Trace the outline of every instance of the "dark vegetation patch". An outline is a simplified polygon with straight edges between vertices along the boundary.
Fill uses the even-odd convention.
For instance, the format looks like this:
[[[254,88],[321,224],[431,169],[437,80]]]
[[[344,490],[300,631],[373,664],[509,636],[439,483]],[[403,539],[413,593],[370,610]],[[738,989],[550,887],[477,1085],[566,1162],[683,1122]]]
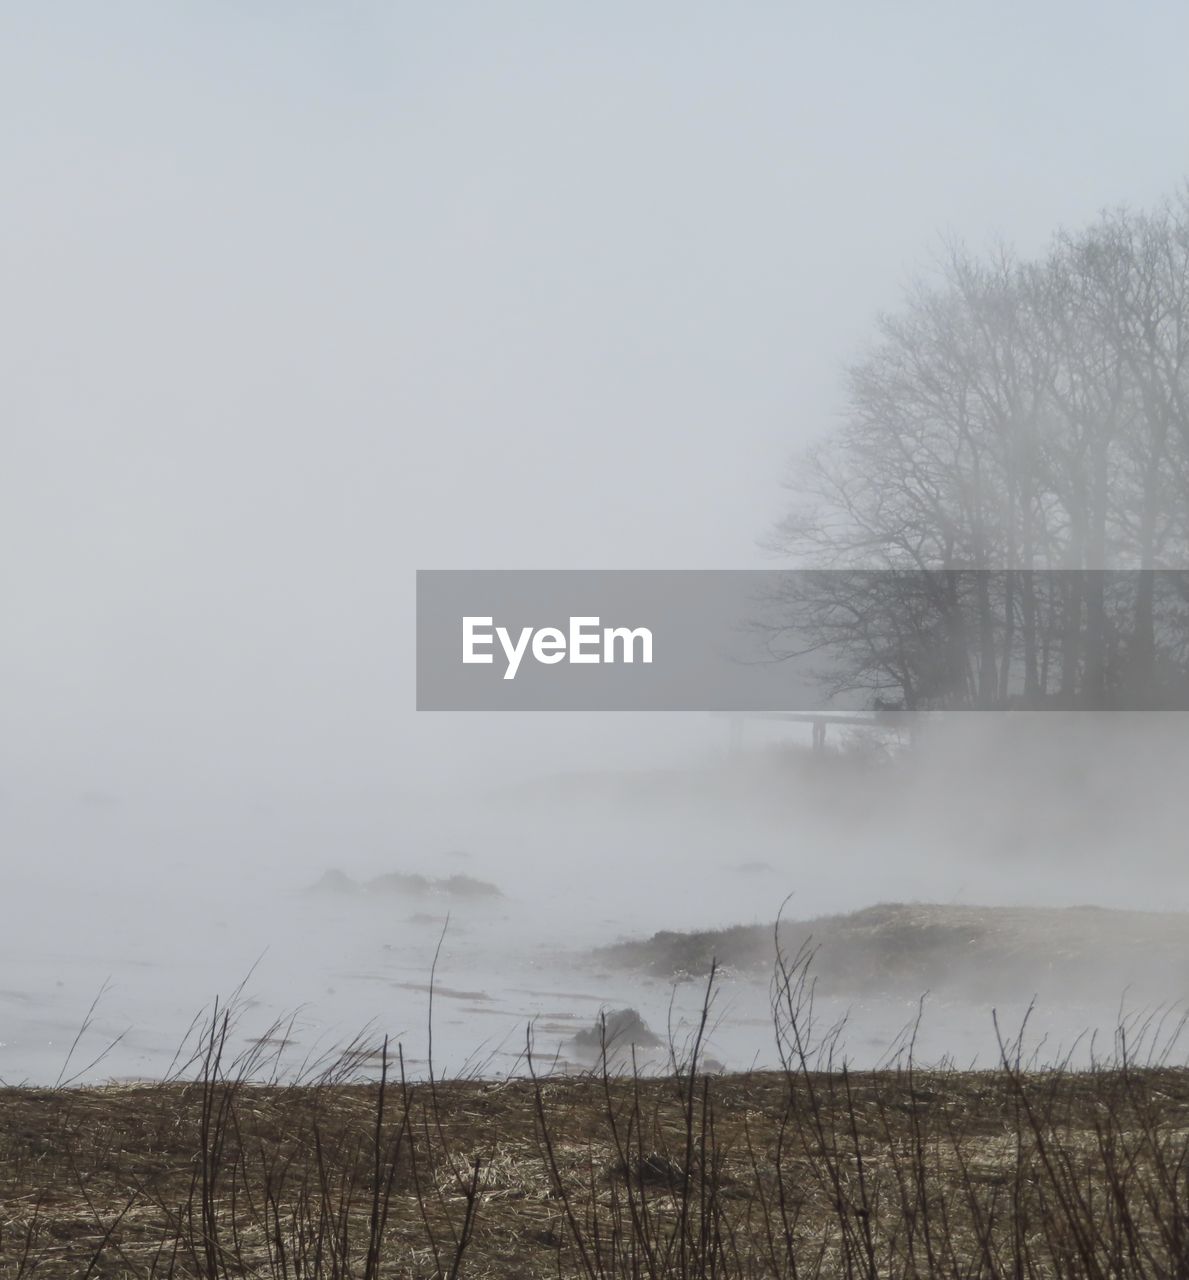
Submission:
[[[582,1029],[572,1037],[571,1046],[581,1054],[592,1057],[599,1055],[605,1048],[608,1053],[629,1053],[633,1047],[650,1049],[661,1047],[664,1042],[647,1025],[636,1010],[630,1007],[605,1012],[595,1019],[591,1026]]]
[[[1158,990],[1171,999],[1189,992],[1189,916],[1080,907],[1062,909],[981,907],[925,904],[880,904],[856,912],[780,923],[779,946],[790,956],[806,948],[814,952],[814,970],[819,989],[828,992],[920,994],[926,991],[955,991],[971,997],[1026,999],[1043,987],[1081,995],[1101,990],[1105,980],[1117,992],[1134,983],[1140,991]],[[714,960],[723,968],[770,973],[776,951],[775,925],[742,925],[716,930],[685,932],[669,931],[599,949],[598,960],[618,967],[665,978],[707,975]]]
[[[317,894],[355,896],[397,895],[407,897],[446,896],[456,900],[475,900],[488,899],[502,896],[501,890],[493,883],[465,874],[457,873],[444,877],[430,877],[422,874],[397,871],[389,872],[365,881],[356,881],[338,869],[326,871],[306,892]]]

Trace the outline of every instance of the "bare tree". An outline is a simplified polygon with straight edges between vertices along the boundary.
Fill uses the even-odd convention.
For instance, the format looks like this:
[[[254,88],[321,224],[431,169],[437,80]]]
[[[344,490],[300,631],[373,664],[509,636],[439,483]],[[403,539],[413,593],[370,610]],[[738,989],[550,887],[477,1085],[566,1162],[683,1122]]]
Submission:
[[[911,288],[897,313],[879,318],[872,347],[848,372],[848,411],[842,428],[803,458],[790,477],[793,502],[772,543],[798,565],[840,571],[834,582],[798,585],[800,616],[818,630],[809,643],[834,653],[835,683],[908,705],[1101,705],[1164,699],[1184,671],[1177,635],[1182,585],[1154,571],[1189,567],[1189,199],[1147,213],[1109,212],[1082,233],[1060,235],[1044,261],[1022,262],[1006,249],[980,258],[951,246],[936,281]],[[883,570],[883,586],[850,571]],[[940,575],[928,588],[903,575]],[[1126,578],[1101,571],[1140,570]]]

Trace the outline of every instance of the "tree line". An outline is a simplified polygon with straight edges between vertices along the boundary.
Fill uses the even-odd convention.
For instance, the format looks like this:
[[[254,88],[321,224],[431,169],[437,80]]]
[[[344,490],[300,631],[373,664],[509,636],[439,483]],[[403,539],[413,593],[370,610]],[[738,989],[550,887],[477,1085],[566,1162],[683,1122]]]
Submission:
[[[1060,233],[1042,259],[1025,260],[1006,248],[982,256],[948,246],[935,276],[910,288],[897,311],[881,316],[870,349],[847,372],[847,410],[841,425],[798,461],[789,480],[792,504],[771,542],[799,567],[830,571],[792,575],[772,637],[775,654],[812,651],[829,655],[823,673],[832,690],[867,690],[878,706],[927,707],[1189,705],[1189,574],[1189,440],[1189,191],[1151,211],[1108,211],[1082,231]]]

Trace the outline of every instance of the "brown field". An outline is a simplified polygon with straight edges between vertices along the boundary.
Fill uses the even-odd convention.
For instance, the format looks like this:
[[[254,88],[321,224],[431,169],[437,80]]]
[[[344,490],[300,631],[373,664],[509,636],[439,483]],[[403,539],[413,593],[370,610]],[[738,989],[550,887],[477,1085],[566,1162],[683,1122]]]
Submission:
[[[1126,1047],[1108,1069],[1028,1071],[1009,1041],[998,1069],[979,1073],[916,1070],[907,1051],[895,1069],[855,1074],[831,1063],[831,1035],[811,1041],[811,994],[800,968],[789,966],[773,1006],[784,1071],[721,1075],[701,1071],[696,1040],[668,1077],[643,1079],[629,1071],[558,1077],[530,1061],[523,1079],[411,1083],[395,1058],[355,1052],[352,1070],[369,1059],[370,1083],[347,1083],[342,1064],[300,1084],[252,1083],[261,1049],[230,1063],[226,1020],[211,1025],[189,1081],[82,1089],[0,1091],[0,1275],[6,1277],[638,1277],[1184,1276],[1189,1273],[1189,1074],[1163,1066],[1159,1053],[1134,1066]]]

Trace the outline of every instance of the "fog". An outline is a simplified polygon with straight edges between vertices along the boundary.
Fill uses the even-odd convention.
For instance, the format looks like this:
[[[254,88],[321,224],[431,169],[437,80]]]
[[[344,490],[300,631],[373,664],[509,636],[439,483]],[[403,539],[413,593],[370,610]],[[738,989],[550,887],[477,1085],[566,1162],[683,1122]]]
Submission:
[[[445,922],[438,981],[490,999],[446,999],[437,1046],[446,1068],[506,1048],[490,1069],[511,1069],[531,1017],[547,1050],[605,1006],[634,1005],[663,1028],[673,985],[591,964],[589,949],[662,930],[773,922],[783,900],[799,919],[891,901],[1189,910],[1179,874],[1178,736],[1156,737],[1126,827],[1071,820],[1120,781],[1138,739],[1071,777],[1062,745],[1047,751],[1056,790],[1020,803],[1049,826],[1012,825],[1017,791],[974,823],[971,798],[986,794],[976,746],[924,755],[896,799],[860,820],[866,774],[830,803],[784,796],[769,733],[732,758],[723,723],[705,715],[431,715],[414,711],[414,572],[419,568],[748,568],[772,563],[763,539],[783,513],[789,464],[843,413],[843,369],[947,236],[1041,253],[1058,227],[1085,225],[1103,206],[1154,204],[1182,179],[1189,95],[1181,65],[1189,15],[1169,4],[1130,14],[1122,58],[1118,14],[1104,5],[1002,6],[978,15],[931,3],[905,6],[513,5],[175,6],[14,6],[0,21],[5,286],[0,487],[0,833],[4,870],[0,979],[0,1078],[53,1081],[94,996],[109,981],[80,1057],[127,1033],[90,1076],[162,1074],[195,1012],[246,979],[245,1036],[300,1007],[300,1053],[373,1024],[424,1057],[427,976]],[[475,875],[503,891],[496,902],[345,900],[302,892],[331,867],[359,880],[389,872]],[[730,1067],[764,1056],[767,986],[733,979],[716,1050]],[[987,1005],[939,1012],[931,1051],[987,1058]],[[910,998],[857,1009],[856,1053],[887,1042],[913,1014]],[[1050,1000],[1058,1040],[1113,1014],[1125,984],[1105,980],[1099,1005]],[[677,1014],[693,1016],[701,987],[679,987]],[[1179,977],[1142,998],[1180,999]],[[1017,1013],[1035,992],[1005,993]]]

